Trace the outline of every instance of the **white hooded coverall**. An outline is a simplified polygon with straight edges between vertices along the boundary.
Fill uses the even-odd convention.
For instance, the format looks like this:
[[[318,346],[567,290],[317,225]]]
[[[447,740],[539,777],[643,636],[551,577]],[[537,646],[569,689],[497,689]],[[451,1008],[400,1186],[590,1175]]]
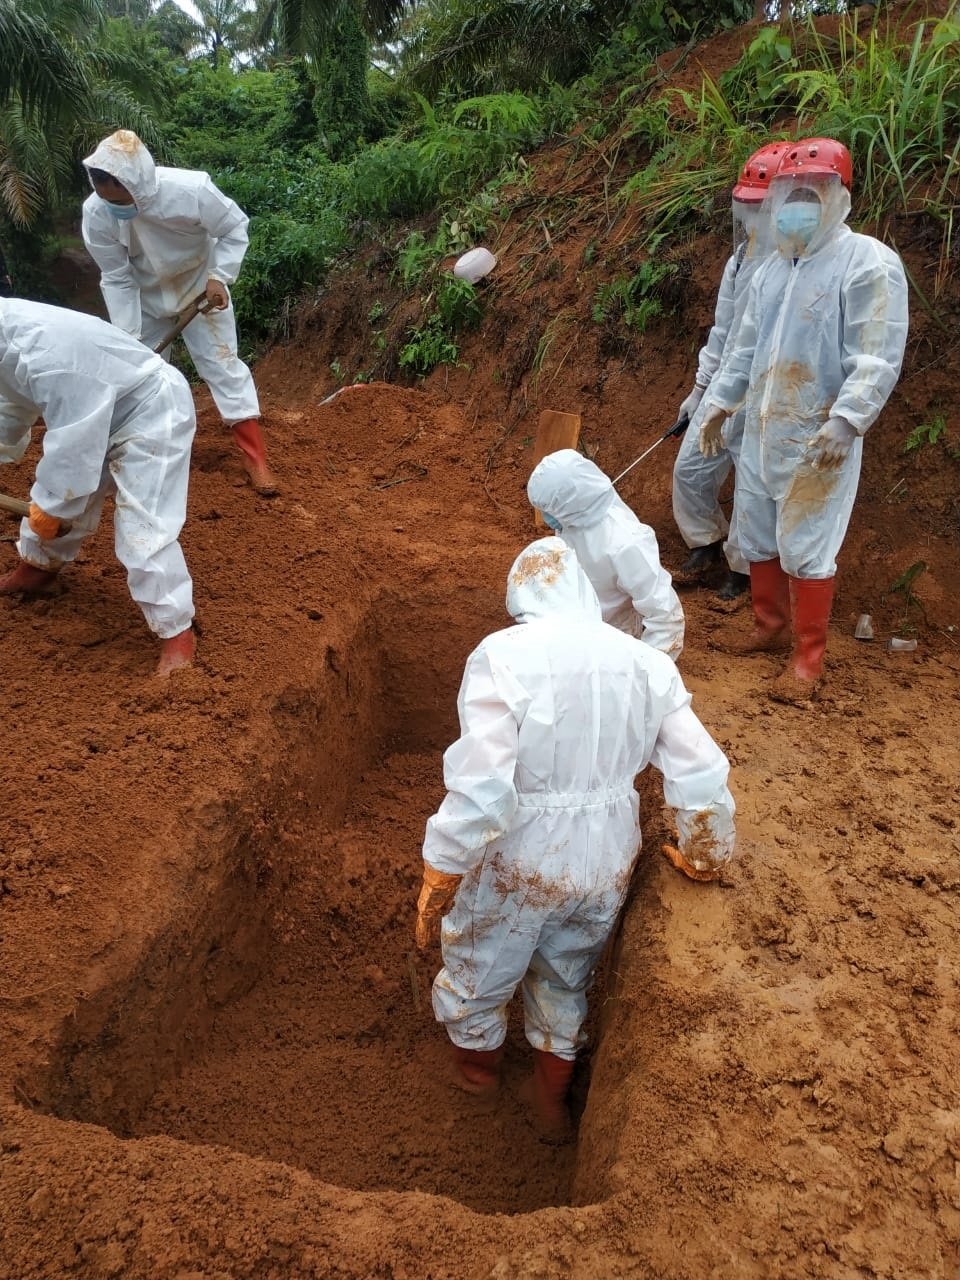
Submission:
[[[101,142],[83,164],[109,173],[131,193],[138,211],[136,217],[120,222],[96,192],[88,196],[83,206],[82,233],[87,248],[101,270],[101,287],[111,322],[153,348],[191,302],[204,292],[211,277],[228,287],[237,278],[248,243],[248,218],[234,201],[222,194],[205,172],[157,167],[150,153],[136,135],[122,129]],[[182,337],[226,424],[259,417],[260,408],[251,372],[238,356],[235,314],[231,306],[199,316],[184,329]]]
[[[708,546],[724,538],[724,555],[732,572],[749,574],[749,565],[738,547],[736,509],[729,525],[719,504],[719,495],[724,482],[738,459],[743,426],[743,411],[731,417],[724,427],[724,447],[716,456],[706,457],[699,450],[699,430],[705,406],[702,400],[683,437],[674,466],[672,499],[674,518],[687,546],[693,548]],[[714,321],[706,342],[699,354],[696,385],[706,389],[736,345],[736,337],[746,306],[750,282],[759,264],[758,257],[744,255],[742,247],[728,259],[724,269],[717,298]]]
[[[547,455],[533,471],[527,485],[528,498],[534,507],[561,524],[560,537],[573,549],[599,598],[603,620],[677,659],[682,651],[684,635],[684,613],[668,572],[662,567],[655,531],[641,522],[617,494],[610,478],[591,461],[570,448]]]
[[[880,413],[899,377],[908,329],[908,286],[900,256],[874,238],[853,232],[843,223],[850,209],[849,194],[837,182],[823,187],[822,224],[808,248],[796,259],[778,254],[766,260],[754,276],[735,350],[712,381],[704,400],[732,411],[745,402],[745,421],[735,496],[742,552],[750,563],[779,559],[790,577],[818,579],[833,577],[857,491],[864,435]],[[810,440],[830,417],[843,418],[858,434],[839,469],[817,471]],[[771,222],[791,189],[776,177],[770,188]]]
[[[422,856],[437,871],[464,875],[441,931],[443,966],[433,986],[433,1010],[456,1045],[482,1051],[496,1048],[505,1040],[508,1002],[522,981],[527,1039],[536,1048],[572,1060],[579,1045],[593,971],[622,906],[640,843],[635,778],[650,762],[664,774],[664,799],[675,808],[681,843],[701,866],[720,864],[732,855],[734,802],[727,787],[728,763],[690,708],[689,696],[672,661],[647,645],[602,622],[597,598],[570,548],[556,537],[534,542],[516,561],[508,578],[507,609],[520,624],[487,636],[467,660],[458,701],[461,735],[443,756],[447,796],[427,825]]]
[[[28,448],[34,423],[42,414],[46,428],[30,499],[49,515],[73,522],[69,532],[42,542],[24,519],[18,547],[22,560],[46,570],[75,559],[83,540],[96,530],[106,495],[115,495],[115,553],[126,568],[129,589],[152,631],[164,640],[187,630],[194,615],[191,580],[178,540],[185,518],[191,448],[195,427],[194,401],[183,377],[135,339],[102,320],[57,307],[26,301],[0,299],[0,462],[19,462]]]

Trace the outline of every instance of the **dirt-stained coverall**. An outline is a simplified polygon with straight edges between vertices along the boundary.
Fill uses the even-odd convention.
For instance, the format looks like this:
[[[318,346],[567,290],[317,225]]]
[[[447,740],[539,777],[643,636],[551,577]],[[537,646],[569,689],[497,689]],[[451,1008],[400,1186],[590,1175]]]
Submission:
[[[608,476],[590,460],[570,448],[547,455],[533,471],[526,490],[533,506],[559,525],[559,536],[574,550],[599,599],[604,621],[642,640],[676,659],[682,651],[684,635],[684,613],[668,572],[661,565],[656,534],[621,500]]]
[[[73,522],[70,531],[44,541],[23,520],[18,550],[26,563],[48,571],[75,559],[84,540],[97,529],[106,496],[115,495],[115,554],[127,570],[128,587],[152,631],[164,640],[188,630],[194,615],[191,580],[178,539],[185,519],[191,447],[195,428],[194,402],[184,378],[134,338],[101,319],[30,301],[0,299],[0,462],[19,462],[29,446],[33,425],[42,414],[46,430],[30,498],[46,515]]]
[[[799,579],[832,579],[857,492],[864,435],[882,410],[898,379],[908,330],[908,285],[900,256],[874,238],[851,231],[844,223],[850,209],[850,193],[838,181],[774,178],[770,190],[770,223],[799,183],[818,191],[823,211],[817,235],[796,258],[780,252],[765,261],[754,276],[735,350],[711,381],[703,408],[717,405],[730,412],[744,404],[745,418],[735,497],[742,551],[747,561],[757,563],[779,559],[786,574]],[[819,470],[812,439],[828,419],[842,418],[857,434],[840,467]]]
[[[101,270],[101,287],[112,323],[153,348],[191,301],[204,292],[209,278],[231,286],[239,272],[247,246],[247,217],[234,201],[223,194],[205,172],[159,167],[136,134],[123,129],[103,140],[83,164],[113,176],[134,197],[137,213],[130,221],[119,221],[107,202],[94,192],[83,202],[82,233],[87,248]],[[235,317],[232,306],[208,312],[191,321],[182,336],[198,372],[209,387],[220,414],[228,425],[259,417],[260,409],[252,375],[238,355]]]
[[[577,1051],[594,969],[625,897],[640,838],[634,777],[650,763],[663,773],[665,799],[675,810],[681,846],[693,863],[703,868],[727,861],[734,849],[733,800],[727,787],[728,763],[690,708],[690,698],[671,659],[601,620],[599,602],[571,548],[553,536],[533,543],[516,561],[508,578],[507,609],[519,624],[489,635],[468,658],[459,697],[461,736],[443,756],[447,796],[427,825],[422,857],[436,871],[464,877],[440,932],[444,965],[433,985],[433,1009],[456,1046],[493,1050],[505,1040],[507,1003],[522,981],[527,1037],[534,1048],[571,1060]]]

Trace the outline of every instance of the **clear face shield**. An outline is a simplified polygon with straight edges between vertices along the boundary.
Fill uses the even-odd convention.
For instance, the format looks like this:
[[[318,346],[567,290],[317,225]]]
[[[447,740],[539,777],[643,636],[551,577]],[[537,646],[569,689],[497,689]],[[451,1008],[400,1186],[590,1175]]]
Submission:
[[[772,253],[775,249],[766,201],[747,201],[734,197],[732,201],[733,239],[734,252],[740,262],[758,262]]]
[[[778,176],[772,181],[765,204],[776,250],[786,257],[795,259],[815,252],[826,240],[835,228],[845,222],[850,210],[850,195],[837,175],[797,174]]]

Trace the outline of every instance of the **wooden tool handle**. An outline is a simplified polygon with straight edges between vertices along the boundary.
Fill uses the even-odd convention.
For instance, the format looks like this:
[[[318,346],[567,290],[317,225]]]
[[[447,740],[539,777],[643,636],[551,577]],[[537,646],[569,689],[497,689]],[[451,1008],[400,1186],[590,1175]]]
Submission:
[[[181,313],[176,323],[154,348],[155,354],[161,354],[182,332],[198,315],[210,310],[211,306],[205,294],[201,294],[189,304],[185,310]]]
[[[6,495],[0,494],[0,509],[24,518],[29,515],[29,503]],[[72,522],[67,520],[60,520],[60,534],[66,534],[72,529]]]
[[[6,495],[0,494],[0,509],[22,517],[28,516],[29,512],[29,503]]]

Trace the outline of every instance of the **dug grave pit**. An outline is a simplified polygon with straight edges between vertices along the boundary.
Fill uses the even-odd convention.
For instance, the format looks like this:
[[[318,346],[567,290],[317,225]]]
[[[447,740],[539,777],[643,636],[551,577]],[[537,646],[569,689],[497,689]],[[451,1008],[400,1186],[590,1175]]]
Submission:
[[[360,619],[349,646],[327,652],[325,677],[316,688],[290,686],[273,713],[285,765],[268,800],[257,797],[269,820],[246,826],[244,803],[225,824],[214,814],[189,908],[161,930],[126,981],[101,993],[65,1025],[45,1077],[22,1082],[22,1093],[59,1117],[96,1123],[125,1138],[167,1135],[191,1144],[211,1144],[301,1168],[329,1184],[364,1191],[420,1191],[449,1197],[480,1213],[525,1213],[570,1202],[577,1147],[547,1145],[537,1137],[520,1094],[532,1062],[515,1000],[499,1102],[486,1107],[451,1086],[447,1039],[432,1017],[428,987],[439,964],[436,949],[419,958],[412,949],[412,920],[420,870],[419,849],[425,819],[443,796],[439,754],[456,733],[455,692],[463,657],[473,640],[451,618],[444,598],[420,600],[413,625],[408,602],[385,595]],[[578,1072],[576,1110],[585,1105],[587,1057]]]

